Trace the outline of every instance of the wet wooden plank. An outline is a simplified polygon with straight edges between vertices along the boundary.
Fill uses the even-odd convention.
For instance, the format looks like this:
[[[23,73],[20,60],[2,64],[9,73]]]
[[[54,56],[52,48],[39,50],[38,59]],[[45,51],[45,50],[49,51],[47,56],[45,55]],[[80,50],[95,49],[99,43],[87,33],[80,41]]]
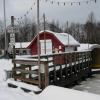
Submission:
[[[14,76],[15,79],[19,79],[19,80],[33,84],[39,85],[39,81],[37,80],[26,78],[19,76]]]

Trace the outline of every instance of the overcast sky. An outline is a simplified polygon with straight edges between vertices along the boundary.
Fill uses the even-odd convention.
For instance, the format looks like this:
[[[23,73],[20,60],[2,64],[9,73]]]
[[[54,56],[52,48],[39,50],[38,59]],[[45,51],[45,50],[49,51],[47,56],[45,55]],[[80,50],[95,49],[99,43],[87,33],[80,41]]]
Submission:
[[[97,3],[92,2],[88,4],[84,3],[81,3],[80,7],[78,4],[74,4],[72,7],[69,3],[64,6],[62,5],[52,4],[49,2],[48,3],[42,2],[45,0],[41,0],[40,5],[40,20],[42,17],[43,13],[45,13],[47,19],[50,21],[54,19],[55,20],[59,20],[60,23],[65,23],[67,21],[72,22],[76,22],[85,23],[89,14],[92,12],[94,12],[96,20],[100,22],[100,0],[97,0]],[[10,16],[12,16],[12,15],[16,17],[17,18],[23,17],[24,19],[24,14],[26,14],[26,13],[36,0],[6,0],[6,7],[7,23],[11,22],[10,21]],[[37,5],[33,6],[33,10],[31,11],[30,12],[27,17],[31,17],[29,18],[33,19],[33,17],[36,21],[36,6]],[[3,20],[3,0],[0,0],[0,20]],[[53,0],[54,1],[68,1],[68,0]],[[83,1],[81,0],[74,0],[75,1]],[[70,1],[74,1],[73,0],[69,0]]]

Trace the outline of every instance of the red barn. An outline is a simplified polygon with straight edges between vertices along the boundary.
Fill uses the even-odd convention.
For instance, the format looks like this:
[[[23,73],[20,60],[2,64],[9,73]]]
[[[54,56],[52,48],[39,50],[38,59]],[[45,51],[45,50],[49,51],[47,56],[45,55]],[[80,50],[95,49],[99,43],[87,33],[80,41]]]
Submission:
[[[62,52],[73,51],[77,50],[78,45],[79,47],[79,42],[76,41],[70,34],[64,33],[58,33],[46,30],[44,31],[39,32],[40,42],[40,53],[42,54],[46,54],[57,53]],[[30,47],[32,55],[36,55],[38,50],[37,45],[37,34],[33,39],[28,47],[29,49]]]

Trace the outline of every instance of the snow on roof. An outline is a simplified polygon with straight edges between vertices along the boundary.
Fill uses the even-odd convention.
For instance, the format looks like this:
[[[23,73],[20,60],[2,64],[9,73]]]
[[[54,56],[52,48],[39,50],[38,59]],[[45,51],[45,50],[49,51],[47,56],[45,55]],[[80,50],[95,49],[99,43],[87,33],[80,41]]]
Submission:
[[[91,50],[91,51],[95,48],[100,48],[100,45],[98,44],[91,44],[85,43],[87,44],[80,44],[80,47],[78,47],[78,51],[87,50]]]
[[[75,46],[79,46],[80,45],[79,42],[74,39],[70,34],[66,33],[57,33],[52,31],[46,30],[45,31],[46,32],[47,32],[54,35],[62,44],[66,46],[67,45]],[[28,47],[30,46],[37,36],[37,34],[35,37],[30,43]],[[42,31],[40,31],[39,34],[43,33],[44,31]]]
[[[27,46],[31,43],[29,42],[16,42],[15,44],[15,48],[27,48]]]
[[[79,45],[79,42],[74,39],[70,34],[66,33],[58,33],[47,30],[44,30],[47,32],[52,33],[55,37],[56,35],[56,38],[60,40],[62,43],[62,44],[67,45]],[[42,33],[43,31],[39,32]]]
[[[98,95],[90,93],[86,93],[81,91],[70,89],[60,87],[54,86],[49,86],[39,95],[41,98],[41,100],[63,100],[61,99],[66,100],[81,100],[79,99],[84,100],[99,100],[100,99],[100,95]]]

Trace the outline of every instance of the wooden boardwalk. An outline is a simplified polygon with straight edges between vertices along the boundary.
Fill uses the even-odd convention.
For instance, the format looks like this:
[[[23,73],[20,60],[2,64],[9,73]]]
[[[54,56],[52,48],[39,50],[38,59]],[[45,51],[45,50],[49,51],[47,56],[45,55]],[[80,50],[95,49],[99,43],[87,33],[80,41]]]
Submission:
[[[16,80],[20,80],[27,83],[38,85],[42,89],[49,85],[66,86],[67,86],[74,83],[79,81],[83,79],[84,78],[89,77],[87,76],[91,75],[91,69],[92,61],[91,52],[89,51],[86,51],[82,52],[77,52],[63,53],[47,55],[41,55],[40,58],[40,67],[38,67],[38,57],[36,56],[28,58],[22,59],[13,59],[14,66],[12,70],[13,70],[13,78]]]

